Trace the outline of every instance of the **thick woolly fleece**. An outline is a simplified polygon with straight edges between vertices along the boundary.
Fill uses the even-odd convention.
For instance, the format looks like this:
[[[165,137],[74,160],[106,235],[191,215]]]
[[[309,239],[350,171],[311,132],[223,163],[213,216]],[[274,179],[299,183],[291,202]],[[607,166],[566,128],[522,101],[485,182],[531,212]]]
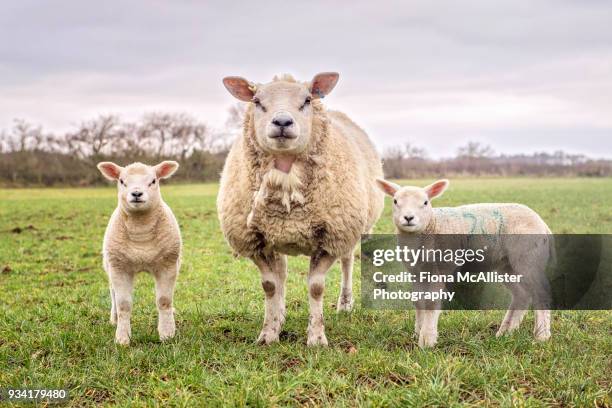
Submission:
[[[181,239],[179,226],[171,210],[164,201],[160,201],[157,207],[142,214],[128,214],[120,206],[116,208],[110,220],[104,237],[103,250],[103,260],[106,271],[111,270],[134,274],[141,271],[147,271],[152,273],[165,270],[171,266],[175,266],[180,261],[181,249]]]
[[[236,255],[252,258],[266,255],[273,251],[293,255],[300,254],[311,255],[320,249],[337,258],[349,254],[359,240],[362,233],[367,233],[379,218],[384,205],[384,195],[375,184],[376,178],[382,177],[382,164],[375,149],[365,133],[343,113],[326,110],[318,99],[312,101],[314,111],[311,142],[305,152],[298,156],[288,174],[274,168],[274,157],[262,150],[256,141],[253,125],[253,106],[249,106],[245,117],[243,135],[236,140],[227,158],[222,175],[217,204],[219,218],[224,235]]]

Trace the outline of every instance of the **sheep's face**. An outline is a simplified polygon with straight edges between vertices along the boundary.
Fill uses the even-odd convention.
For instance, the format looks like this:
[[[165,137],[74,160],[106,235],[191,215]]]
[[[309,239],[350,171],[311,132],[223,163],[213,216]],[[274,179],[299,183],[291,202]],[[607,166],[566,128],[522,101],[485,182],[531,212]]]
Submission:
[[[258,88],[253,98],[253,123],[257,142],[262,149],[274,154],[298,154],[304,151],[310,142],[313,115],[311,103],[312,96],[308,88],[304,84],[276,81]]]
[[[304,152],[310,144],[312,137],[313,109],[312,105],[318,99],[329,93],[335,85],[338,79],[338,73],[320,73],[311,82],[305,83],[298,82],[288,75],[280,77],[267,84],[257,85],[238,77],[228,77],[224,79],[225,87],[238,99],[252,103],[253,107],[248,111],[252,116],[254,135],[258,145],[265,151],[273,155],[286,156],[293,156]]]
[[[424,231],[429,225],[432,219],[433,213],[431,200],[441,195],[449,184],[448,180],[440,180],[424,188],[411,186],[401,187],[393,183],[380,179],[376,181],[381,190],[393,198],[393,204],[392,211],[393,221],[399,231],[409,233],[419,233]]]
[[[111,162],[103,162],[98,164],[98,168],[106,178],[117,182],[119,204],[126,212],[131,213],[145,212],[157,206],[161,200],[161,195],[159,187],[159,180],[170,177],[178,167],[178,163],[171,161],[165,161],[155,166],[148,166],[141,163],[134,163],[125,167],[121,167]]]

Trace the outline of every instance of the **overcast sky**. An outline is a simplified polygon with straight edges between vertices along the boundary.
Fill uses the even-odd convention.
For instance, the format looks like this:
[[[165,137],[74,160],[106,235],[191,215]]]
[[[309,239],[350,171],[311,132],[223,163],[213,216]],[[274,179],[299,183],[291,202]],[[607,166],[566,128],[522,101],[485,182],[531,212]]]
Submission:
[[[0,128],[11,127],[13,118],[25,118],[52,130],[64,130],[101,113],[117,113],[129,120],[151,111],[186,111],[216,127],[222,127],[233,99],[224,89],[220,80],[227,75],[240,75],[257,82],[267,82],[275,73],[290,72],[300,79],[310,79],[317,71],[340,71],[340,82],[326,100],[327,107],[344,111],[365,128],[380,148],[409,141],[426,149],[431,156],[448,156],[469,139],[489,144],[498,152],[507,153],[560,150],[612,158],[612,2],[603,0],[549,1],[451,1],[447,2],[325,1],[277,2],[265,0],[236,3],[228,1],[109,1],[105,2],[20,0],[0,3]]]

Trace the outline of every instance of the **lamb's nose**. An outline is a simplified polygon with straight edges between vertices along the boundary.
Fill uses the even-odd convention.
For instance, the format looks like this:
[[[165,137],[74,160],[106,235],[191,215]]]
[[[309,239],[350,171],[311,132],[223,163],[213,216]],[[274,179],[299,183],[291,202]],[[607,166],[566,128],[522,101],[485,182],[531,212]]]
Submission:
[[[404,218],[406,221],[406,222],[410,223],[414,218],[414,216],[404,216]]]
[[[274,124],[274,125],[282,128],[291,126],[293,124],[293,120],[290,116],[286,115],[278,115],[272,120],[272,124]]]
[[[130,193],[132,194],[131,195],[136,198],[140,198],[143,194],[143,192],[135,191]]]

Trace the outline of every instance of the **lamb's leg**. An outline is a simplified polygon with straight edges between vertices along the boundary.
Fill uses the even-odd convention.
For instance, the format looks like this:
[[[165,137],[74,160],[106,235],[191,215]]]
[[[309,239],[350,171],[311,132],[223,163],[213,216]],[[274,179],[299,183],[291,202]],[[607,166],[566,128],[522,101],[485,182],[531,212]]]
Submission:
[[[313,346],[322,345],[326,346],[328,343],[325,334],[323,312],[323,295],[325,284],[325,275],[336,259],[323,251],[319,251],[312,256],[310,262],[310,266],[308,278],[309,296],[309,304],[310,308],[309,323],[307,331],[307,346]]]
[[[342,280],[340,293],[336,308],[338,313],[344,311],[348,312],[352,310],[354,303],[352,291],[352,277],[354,258],[354,248],[350,253],[341,258]]]
[[[432,347],[437,343],[438,333],[438,320],[441,313],[440,307],[437,303],[434,309],[424,309],[420,311],[421,315],[421,321],[418,344],[422,348],[428,348]]]
[[[110,277],[111,275],[111,268],[108,261],[107,261],[106,256],[103,260],[103,267],[108,276],[109,280],[109,288],[111,303],[110,318],[110,322],[114,327],[117,323],[117,310],[116,306],[115,293],[112,285],[112,281]]]
[[[422,310],[421,310],[417,308],[415,310],[415,334],[418,340],[420,334],[423,316]]]
[[[537,341],[547,341],[551,336],[551,332],[550,328],[551,322],[551,313],[550,309],[551,299],[551,292],[550,285],[544,271],[541,271],[534,279],[534,284],[535,288],[533,298],[535,314],[535,320],[533,332],[534,336]]]
[[[115,293],[111,282],[109,286],[110,291],[111,305],[110,318],[110,322],[114,327],[117,323],[117,313],[115,297]]]
[[[173,301],[174,290],[178,271],[178,263],[166,269],[160,270],[155,273],[156,304],[158,311],[158,331],[161,342],[174,337],[176,330],[174,314]]]
[[[549,339],[551,335],[550,330],[550,315],[551,291],[549,282],[546,273],[546,268],[548,261],[548,254],[541,252],[545,250],[548,251],[548,247],[537,247],[530,251],[523,251],[520,257],[517,255],[511,256],[509,259],[511,266],[514,271],[521,271],[523,276],[523,280],[519,285],[529,298],[535,311],[534,337],[539,341],[545,341]]]
[[[284,291],[284,283],[286,275],[286,258],[273,253],[272,255],[266,258],[254,258],[253,260],[260,270],[262,285],[265,295],[265,313],[263,325],[261,332],[257,340],[258,344],[269,344],[279,341],[279,336],[284,318],[284,307],[283,303]],[[278,273],[283,270],[285,273]]]
[[[130,341],[131,331],[131,323],[130,323],[132,307],[133,275],[131,272],[118,271],[113,270],[111,274],[111,280],[113,289],[115,293],[115,301],[117,313],[117,324],[115,336],[115,343],[122,345],[128,345]]]
[[[505,334],[509,334],[518,328],[530,305],[530,296],[520,284],[513,284],[511,285],[505,285],[512,291],[512,300],[496,334],[497,338]]]
[[[417,312],[415,326],[415,331],[418,336],[418,343],[421,348],[427,348],[432,347],[437,343],[438,333],[438,320],[441,313],[441,301],[418,300],[415,305]],[[445,288],[445,283],[427,283],[419,282],[414,284],[413,290],[433,293]],[[446,273],[446,271],[441,271],[434,269],[432,273],[439,274]]]

